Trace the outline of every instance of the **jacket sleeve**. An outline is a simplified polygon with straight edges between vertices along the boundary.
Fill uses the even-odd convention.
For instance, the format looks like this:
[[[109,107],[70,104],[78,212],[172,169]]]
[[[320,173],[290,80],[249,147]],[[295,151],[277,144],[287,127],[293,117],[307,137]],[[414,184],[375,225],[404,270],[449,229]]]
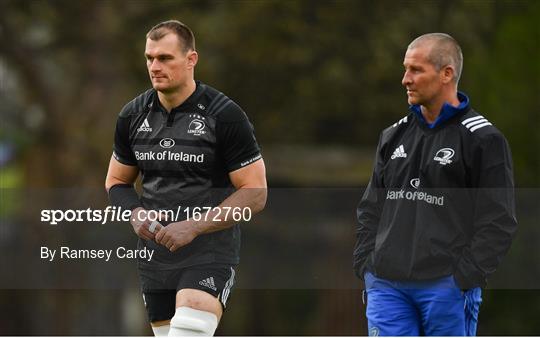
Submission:
[[[381,213],[385,199],[385,191],[383,183],[383,171],[382,173],[383,163],[381,137],[377,149],[373,172],[369,183],[357,208],[356,242],[353,255],[353,268],[357,276],[362,280],[367,260],[375,245],[375,239]]]
[[[517,229],[517,223],[515,211],[514,186],[511,153],[508,143],[502,134],[493,134],[482,143],[476,156],[479,170],[476,176],[474,221],[472,238],[469,244],[463,251],[455,272],[455,280],[462,289],[469,289],[475,287],[485,287],[487,283],[487,277],[494,273],[500,262],[509,249],[512,239]]]

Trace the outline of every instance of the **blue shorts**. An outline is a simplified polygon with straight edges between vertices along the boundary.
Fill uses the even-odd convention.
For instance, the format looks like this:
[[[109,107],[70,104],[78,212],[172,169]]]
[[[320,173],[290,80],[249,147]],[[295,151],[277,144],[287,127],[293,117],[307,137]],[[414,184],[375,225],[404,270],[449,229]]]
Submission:
[[[431,336],[475,336],[477,327],[479,308],[482,300],[480,288],[471,289],[464,292],[456,285],[453,275],[429,281],[415,282],[392,281],[376,277],[370,271],[364,274],[367,296],[367,305],[366,314],[368,321],[368,332],[370,336],[418,336],[422,335]]]

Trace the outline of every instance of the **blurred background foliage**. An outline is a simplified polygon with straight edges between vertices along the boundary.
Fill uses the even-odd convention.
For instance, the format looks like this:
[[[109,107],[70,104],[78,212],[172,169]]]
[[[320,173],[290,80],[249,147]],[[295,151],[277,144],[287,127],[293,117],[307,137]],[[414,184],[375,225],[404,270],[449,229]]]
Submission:
[[[245,109],[254,124],[266,160],[270,187],[359,187],[358,199],[368,179],[379,132],[407,114],[406,96],[401,84],[403,55],[409,42],[420,34],[437,31],[449,33],[459,41],[464,53],[464,70],[459,88],[470,95],[473,107],[483,114],[505,134],[512,148],[517,187],[538,189],[540,182],[540,122],[540,2],[534,1],[214,1],[143,1],[139,0],[81,1],[40,1],[0,0],[0,189],[19,188],[102,187],[109,159],[116,115],[124,104],[149,86],[143,53],[146,33],[155,23],[173,18],[188,24],[195,32],[199,56],[196,78],[225,92]],[[366,333],[360,290],[239,290],[220,330],[221,334],[357,335]],[[133,319],[121,317],[132,307],[141,308],[140,299],[112,291],[0,291],[0,308],[7,317],[0,320],[1,334],[149,334],[143,315],[136,311],[142,324],[132,325]],[[478,333],[493,335],[540,335],[537,315],[540,311],[539,289],[526,291],[490,290],[486,294]],[[539,208],[538,199],[526,209],[519,236],[538,241],[538,219],[533,215]],[[72,312],[69,318],[81,321],[85,311],[92,311],[92,318],[100,320],[99,325],[72,325],[58,319],[67,306]],[[540,262],[536,245],[522,245],[511,250],[520,254],[512,261]],[[0,219],[4,228],[17,206],[0,195],[2,205]],[[42,307],[43,319],[32,319],[32,325],[19,325],[32,314],[33,304]],[[342,225],[353,237],[354,217]],[[97,313],[109,309],[125,309],[105,315]],[[351,244],[353,238],[336,239]],[[531,266],[521,265],[521,274]]]

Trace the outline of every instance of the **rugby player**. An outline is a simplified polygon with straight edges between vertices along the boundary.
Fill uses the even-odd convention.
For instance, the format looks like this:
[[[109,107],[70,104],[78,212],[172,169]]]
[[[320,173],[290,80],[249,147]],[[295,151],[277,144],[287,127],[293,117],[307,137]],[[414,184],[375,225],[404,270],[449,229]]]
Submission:
[[[114,137],[114,144],[105,184],[111,204],[133,211],[131,222],[134,231],[139,237],[138,247],[155,251],[152,261],[138,260],[138,267],[144,302],[155,336],[212,336],[216,330],[235,280],[235,268],[239,261],[240,235],[239,214],[244,221],[264,208],[266,201],[266,181],[264,164],[252,125],[244,112],[236,103],[214,88],[194,79],[194,72],[198,59],[193,32],[184,24],[175,19],[157,24],[147,33],[144,53],[152,87],[126,104],[119,114]],[[178,210],[178,206],[182,210],[180,219],[155,221],[150,219],[150,211]],[[141,173],[142,195],[138,195],[133,185]]]

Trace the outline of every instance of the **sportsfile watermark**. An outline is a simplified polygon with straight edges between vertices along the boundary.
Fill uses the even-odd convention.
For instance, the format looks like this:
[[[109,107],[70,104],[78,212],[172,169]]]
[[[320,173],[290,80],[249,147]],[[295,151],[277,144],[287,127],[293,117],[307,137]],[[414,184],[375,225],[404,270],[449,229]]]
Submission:
[[[132,218],[131,211],[108,206],[101,188],[36,189],[26,190],[3,190],[0,200],[3,206],[0,230],[0,266],[5,272],[0,279],[0,289],[122,289],[139,287],[135,265],[150,263],[160,265],[162,260],[161,252],[169,251],[166,247],[154,241],[140,241],[127,221]],[[238,222],[241,232],[240,279],[239,288],[264,290],[321,289],[360,289],[364,286],[355,276],[351,266],[351,252],[356,242],[355,230],[357,226],[356,212],[358,204],[365,192],[364,187],[325,187],[321,188],[270,188],[265,209],[259,214],[254,213],[249,223]],[[503,189],[477,189],[425,188],[426,183],[419,175],[410,178],[406,185],[387,189],[375,190],[371,195],[391,210],[400,207],[413,213],[432,213],[436,223],[456,219],[462,231],[473,231],[475,213],[467,214],[467,209],[476,203],[490,203],[489,196],[505,194]],[[518,217],[518,233],[496,272],[488,278],[488,289],[539,290],[540,267],[532,254],[540,244],[540,235],[538,231],[540,188],[517,188],[515,192],[516,213]],[[178,203],[168,207],[179,220],[186,220],[186,206],[190,219],[223,219],[228,210],[221,209],[221,215],[210,213],[202,206],[212,206],[211,202],[201,201],[197,204]],[[212,235],[204,234],[194,239],[212,249],[221,239],[218,234]],[[172,258],[192,252],[187,245],[170,254]],[[430,226],[429,237],[444,236],[444,231]],[[147,213],[150,218],[158,218],[161,207]],[[406,218],[395,218],[397,224],[405,224]],[[404,245],[424,245],[411,242],[404,238]],[[226,194],[221,190],[216,190],[220,197]],[[237,220],[241,210],[236,209]],[[166,227],[169,221],[160,221]],[[446,209],[459,210],[446,213]]]
[[[248,207],[230,207],[226,206],[218,207],[184,207],[179,206],[174,210],[154,210],[136,209],[135,212],[114,206],[109,206],[104,209],[93,209],[89,207],[85,209],[45,209],[41,210],[41,222],[48,223],[52,225],[56,225],[62,222],[85,222],[98,223],[103,225],[109,222],[127,222],[139,220],[148,220],[152,222],[157,221],[165,220],[174,222],[186,220],[191,221],[210,221],[217,222],[229,220],[237,222],[246,222],[251,220],[252,216],[252,210]]]
[[[53,248],[42,246],[40,248],[40,259],[52,262],[56,260],[88,260],[97,259],[109,262],[113,257],[119,259],[143,259],[147,261],[151,261],[155,250],[147,249],[146,247],[141,249],[131,249],[121,246],[115,249],[83,249],[64,246]]]

